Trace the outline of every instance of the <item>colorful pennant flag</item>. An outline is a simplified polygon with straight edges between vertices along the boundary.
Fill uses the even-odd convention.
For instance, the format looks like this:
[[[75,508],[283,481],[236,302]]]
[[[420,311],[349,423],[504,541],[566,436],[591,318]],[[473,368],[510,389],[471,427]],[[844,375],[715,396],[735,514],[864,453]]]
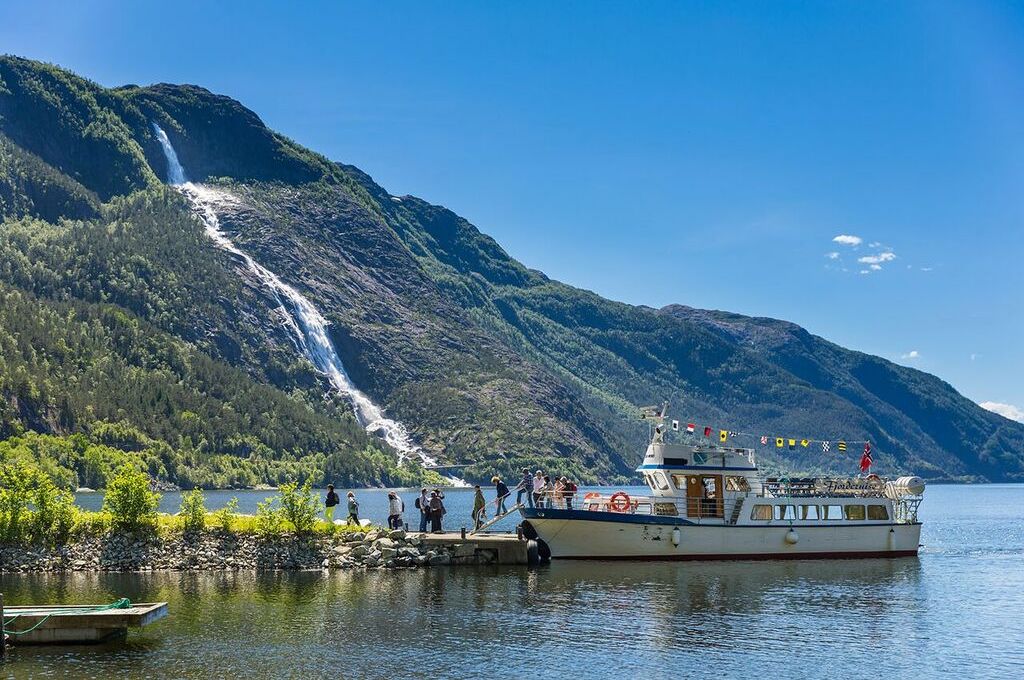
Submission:
[[[709,438],[711,438],[710,437],[712,433],[712,429],[710,426],[706,426],[704,429],[703,433],[704,437]]]
[[[763,446],[768,444],[768,437],[763,435],[760,439],[761,445]]]
[[[720,430],[720,435],[719,433],[720,441],[722,442],[726,442],[728,438],[729,434],[727,430]]]
[[[802,447],[807,448],[809,445],[809,440],[807,439],[802,439],[800,443]]]
[[[788,442],[788,448],[791,450],[795,449],[796,444],[796,440],[794,439],[789,439]]]
[[[776,441],[776,446],[777,448],[781,448],[784,446],[784,442],[783,438],[777,436]]]
[[[693,423],[688,423],[686,428],[686,432],[689,434],[693,434],[695,430],[695,424]]]
[[[823,441],[822,444],[822,451],[826,453],[830,451],[830,442],[828,441]]]
[[[672,430],[674,431],[678,431],[679,429],[680,424],[678,420],[672,420]]]
[[[842,440],[838,442],[838,450],[841,452],[845,452],[847,449],[847,445],[845,441]]]

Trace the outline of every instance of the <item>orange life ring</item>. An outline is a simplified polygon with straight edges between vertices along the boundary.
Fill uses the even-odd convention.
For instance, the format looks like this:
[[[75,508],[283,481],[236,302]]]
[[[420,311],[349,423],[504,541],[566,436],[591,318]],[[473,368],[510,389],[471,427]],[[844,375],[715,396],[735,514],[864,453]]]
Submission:
[[[609,509],[613,512],[623,513],[628,511],[630,507],[630,499],[629,495],[622,491],[618,491],[612,495],[609,500]]]

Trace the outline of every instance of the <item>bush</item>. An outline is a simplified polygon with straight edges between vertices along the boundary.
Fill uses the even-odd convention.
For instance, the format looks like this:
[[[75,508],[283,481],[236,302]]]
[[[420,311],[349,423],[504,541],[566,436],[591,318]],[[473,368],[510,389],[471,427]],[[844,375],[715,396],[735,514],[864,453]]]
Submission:
[[[201,532],[205,527],[205,519],[206,512],[204,502],[204,496],[201,489],[195,489],[182,494],[180,509],[178,514],[182,519],[182,524],[184,532],[189,533],[194,533]]]
[[[257,533],[263,536],[276,536],[282,534],[284,530],[285,518],[283,509],[280,506],[280,499],[277,497],[271,497],[257,504],[257,509],[254,522],[254,526]]]
[[[159,502],[160,495],[149,490],[149,477],[128,464],[124,464],[108,484],[102,508],[110,514],[112,527],[132,531],[140,529],[156,527],[156,512]]]
[[[237,497],[232,497],[224,507],[218,510],[213,513],[215,525],[226,532],[230,532],[236,523],[238,516],[237,510],[239,505]]]
[[[280,485],[280,505],[285,518],[290,522],[297,533],[307,533],[311,531],[316,523],[319,505],[318,499],[311,495],[310,481],[307,481],[301,488],[293,482]]]
[[[72,532],[77,514],[72,494],[56,487],[49,475],[33,464],[22,461],[0,466],[0,540],[11,544],[24,540],[59,543],[66,541]]]

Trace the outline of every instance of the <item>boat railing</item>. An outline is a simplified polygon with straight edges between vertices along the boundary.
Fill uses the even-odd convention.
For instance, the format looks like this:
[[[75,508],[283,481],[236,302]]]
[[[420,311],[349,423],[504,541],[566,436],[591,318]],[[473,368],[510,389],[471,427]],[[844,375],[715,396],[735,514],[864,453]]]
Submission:
[[[537,508],[571,509],[629,514],[680,517],[692,520],[724,520],[735,522],[737,506],[741,506],[746,496],[732,498],[695,497],[632,496],[623,492],[608,494],[602,494],[591,492],[584,494],[568,494],[564,492],[542,492],[537,500]]]

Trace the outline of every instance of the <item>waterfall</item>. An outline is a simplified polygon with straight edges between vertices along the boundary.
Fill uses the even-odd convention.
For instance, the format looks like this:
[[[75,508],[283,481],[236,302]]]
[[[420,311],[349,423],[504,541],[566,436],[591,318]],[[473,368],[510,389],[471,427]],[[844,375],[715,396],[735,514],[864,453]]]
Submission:
[[[280,312],[298,350],[304,355],[326,376],[332,387],[350,403],[359,422],[368,432],[379,436],[399,452],[399,463],[410,457],[417,458],[426,466],[436,466],[436,461],[414,443],[404,425],[386,417],[376,404],[353,384],[344,367],[327,331],[328,322],[310,301],[297,290],[236,246],[221,229],[215,207],[237,204],[238,200],[226,190],[186,181],[184,171],[166,133],[154,122],[153,127],[167,159],[169,183],[176,186],[189,200],[204,226],[206,234],[218,247],[240,259],[251,274],[272,293],[278,303]]]

